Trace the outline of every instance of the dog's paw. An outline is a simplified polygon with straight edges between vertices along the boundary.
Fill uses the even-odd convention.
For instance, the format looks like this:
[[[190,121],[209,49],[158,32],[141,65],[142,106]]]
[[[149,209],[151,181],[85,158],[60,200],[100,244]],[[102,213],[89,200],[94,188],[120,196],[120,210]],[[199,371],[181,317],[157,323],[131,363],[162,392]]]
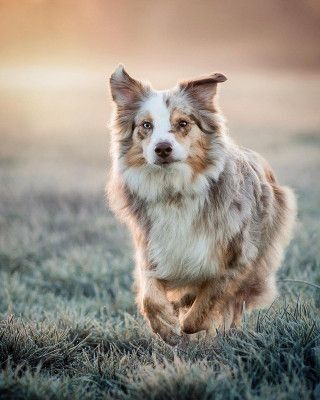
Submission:
[[[203,315],[197,313],[192,310],[189,310],[189,312],[185,314],[185,315],[180,321],[181,330],[185,333],[190,335],[191,334],[195,334],[202,331],[206,331],[210,330],[213,321],[210,315],[203,317]]]
[[[210,332],[220,328],[224,319],[218,310],[214,309],[207,312],[208,313],[199,312],[199,310],[191,308],[185,315],[183,315],[180,321],[181,330],[185,333],[190,334],[194,334],[203,331]]]
[[[177,316],[171,304],[169,303],[157,303],[147,298],[143,302],[143,312],[149,322],[150,326],[154,333],[158,334],[165,342],[171,345],[175,345],[179,342],[181,337],[181,333],[179,325]]]
[[[201,323],[195,319],[193,318],[185,318],[181,323],[181,329],[184,333],[189,334],[194,334],[203,330],[206,330],[206,327],[203,327]]]
[[[157,334],[167,343],[174,346],[174,345],[178,344],[181,338],[180,329],[175,320],[173,320],[167,316],[166,319],[159,315],[148,319],[153,332]]]

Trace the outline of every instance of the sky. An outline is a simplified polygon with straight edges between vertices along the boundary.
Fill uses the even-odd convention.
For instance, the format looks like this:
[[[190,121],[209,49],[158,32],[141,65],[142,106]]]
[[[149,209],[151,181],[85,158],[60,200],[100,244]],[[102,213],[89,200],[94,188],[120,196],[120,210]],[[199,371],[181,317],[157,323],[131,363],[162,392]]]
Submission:
[[[70,65],[84,68],[109,66],[121,60],[137,68],[142,66],[169,69],[174,64],[184,69],[189,63],[200,65],[214,64],[220,67],[247,67],[319,69],[320,63],[320,3],[316,0],[263,0],[217,1],[202,0],[195,2],[187,2],[179,0],[164,1],[120,0],[1,0],[0,5],[0,57],[2,66],[47,65]]]
[[[239,96],[246,107],[254,108],[256,99],[252,97],[259,93],[262,107],[268,107],[270,97],[277,102],[283,96],[295,96],[295,86],[301,98],[295,105],[296,109],[303,106],[309,113],[305,119],[316,125],[314,113],[318,91],[314,92],[314,83],[320,71],[320,4],[318,0],[246,0],[232,1],[202,0],[195,2],[176,0],[152,1],[140,0],[0,0],[0,134],[29,133],[49,134],[53,132],[65,135],[82,131],[102,132],[106,127],[110,112],[108,97],[108,77],[119,63],[123,63],[134,77],[144,80],[150,80],[158,90],[175,84],[177,80],[214,72],[224,73],[228,77],[223,100],[231,117],[244,118],[237,108]],[[246,96],[252,96],[251,103],[246,103]],[[303,90],[308,85],[308,95]]]

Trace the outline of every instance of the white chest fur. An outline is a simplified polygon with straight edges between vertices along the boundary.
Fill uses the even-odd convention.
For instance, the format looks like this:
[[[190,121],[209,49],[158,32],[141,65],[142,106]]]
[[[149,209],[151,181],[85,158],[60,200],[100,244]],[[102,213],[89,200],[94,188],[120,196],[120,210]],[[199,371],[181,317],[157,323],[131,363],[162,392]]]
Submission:
[[[154,273],[157,278],[168,280],[172,282],[188,281],[201,278],[205,278],[214,275],[218,267],[218,262],[215,258],[214,253],[215,241],[213,232],[207,232],[203,229],[199,229],[199,221],[201,210],[203,207],[205,199],[200,197],[185,199],[182,204],[159,203],[149,208],[148,212],[151,223],[151,228],[149,234],[149,246],[148,251],[151,262],[156,266]]]

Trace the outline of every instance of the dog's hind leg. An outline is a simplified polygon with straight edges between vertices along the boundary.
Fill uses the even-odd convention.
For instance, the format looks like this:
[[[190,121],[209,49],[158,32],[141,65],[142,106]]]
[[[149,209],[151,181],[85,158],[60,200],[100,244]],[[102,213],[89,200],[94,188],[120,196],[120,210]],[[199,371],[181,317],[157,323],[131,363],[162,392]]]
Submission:
[[[240,270],[235,274],[231,271],[204,283],[200,284],[195,301],[181,322],[181,328],[184,333],[195,333],[205,329],[207,331],[212,330],[212,323],[216,329],[223,329],[224,326],[228,328],[235,322],[238,325],[241,318],[238,308],[230,306],[237,300],[238,292],[241,286],[249,277],[252,269],[250,267]]]

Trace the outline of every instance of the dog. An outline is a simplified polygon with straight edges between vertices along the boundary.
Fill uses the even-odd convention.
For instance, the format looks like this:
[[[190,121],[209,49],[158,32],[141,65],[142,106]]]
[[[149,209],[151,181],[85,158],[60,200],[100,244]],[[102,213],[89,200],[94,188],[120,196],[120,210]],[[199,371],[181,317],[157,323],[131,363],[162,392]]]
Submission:
[[[131,77],[121,64],[110,77],[111,94],[115,107],[111,136],[111,165],[107,188],[107,195],[111,209],[128,227],[132,235],[135,251],[135,284],[137,306],[149,323],[152,330],[168,343],[175,344],[184,336],[202,331],[213,336],[217,331],[240,327],[243,311],[271,305],[276,295],[276,272],[281,263],[284,251],[291,238],[296,214],[296,202],[292,189],[280,185],[267,162],[256,152],[236,145],[227,132],[224,118],[217,105],[217,86],[228,78],[219,73],[180,82],[172,90],[156,91],[147,83],[143,83]]]

